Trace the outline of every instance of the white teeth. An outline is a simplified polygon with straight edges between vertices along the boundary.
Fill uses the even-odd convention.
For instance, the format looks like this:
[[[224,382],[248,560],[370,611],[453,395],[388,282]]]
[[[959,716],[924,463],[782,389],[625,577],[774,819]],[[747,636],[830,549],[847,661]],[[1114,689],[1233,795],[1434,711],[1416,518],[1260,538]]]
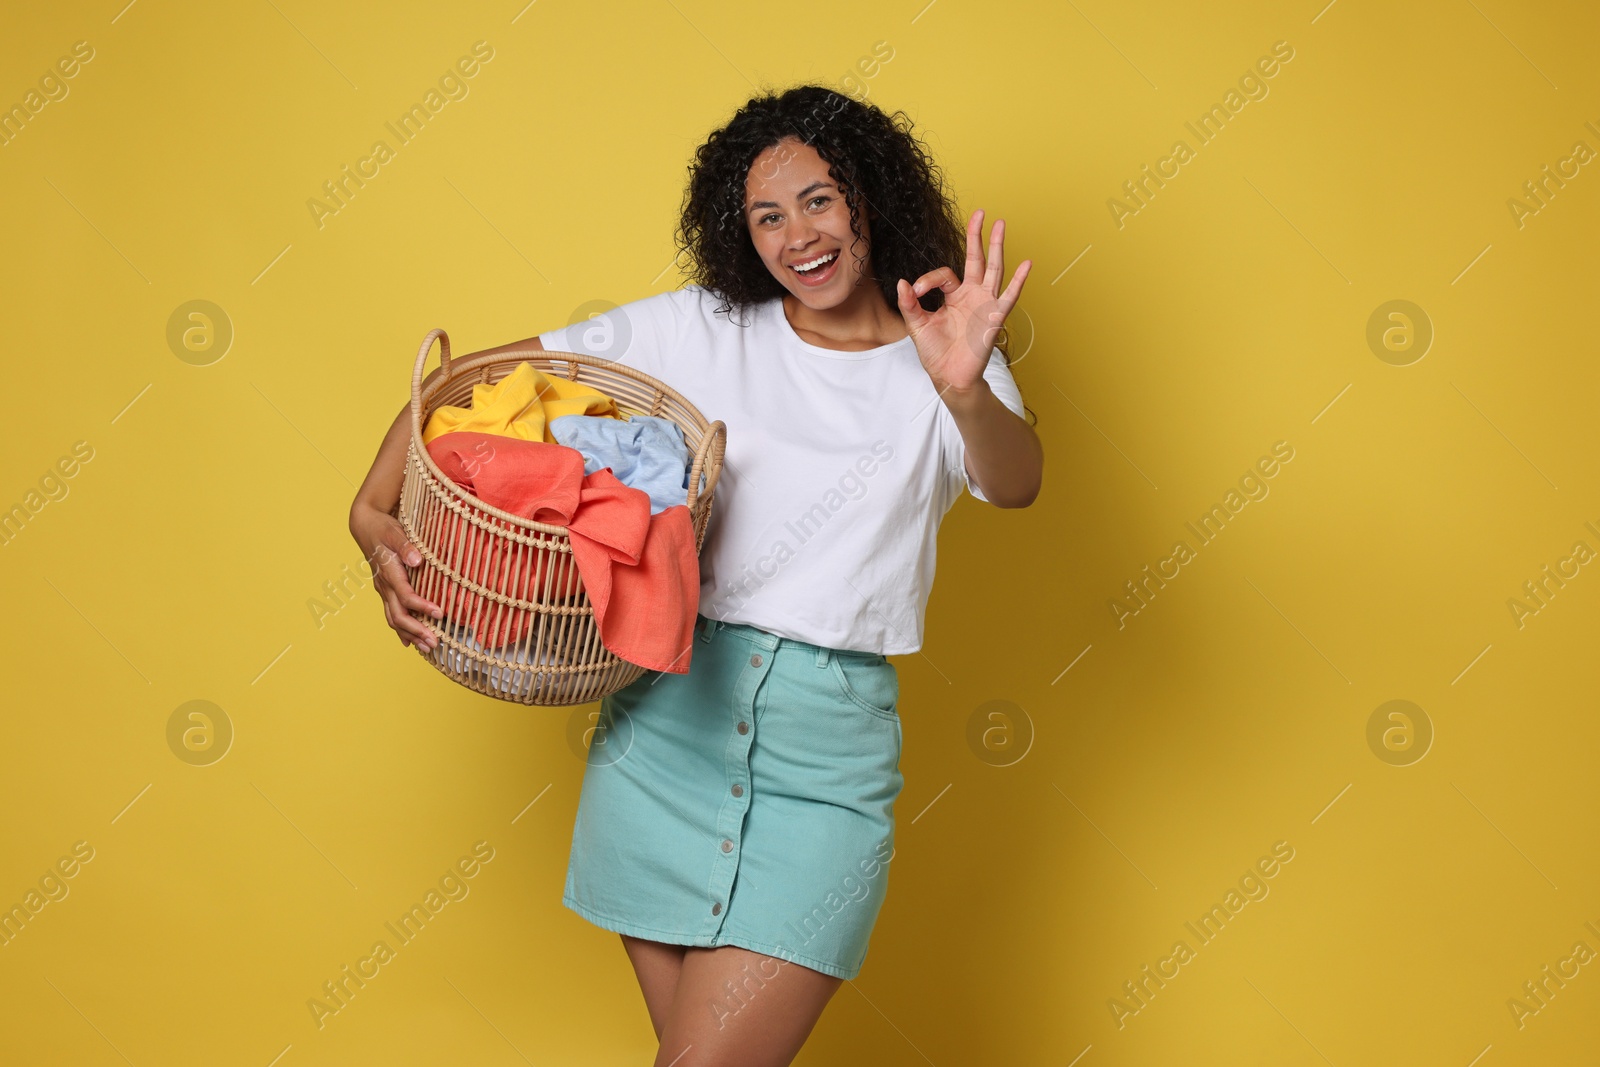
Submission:
[[[837,251],[821,255],[816,259],[806,263],[793,265],[797,271],[808,271],[822,265],[832,261],[837,255]]]

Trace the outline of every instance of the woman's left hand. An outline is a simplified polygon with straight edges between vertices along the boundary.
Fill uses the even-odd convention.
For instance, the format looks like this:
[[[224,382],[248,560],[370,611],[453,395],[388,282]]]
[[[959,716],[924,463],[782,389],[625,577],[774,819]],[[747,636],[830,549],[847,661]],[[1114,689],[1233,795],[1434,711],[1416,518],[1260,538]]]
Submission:
[[[1003,273],[1003,241],[1004,221],[998,218],[992,227],[987,261],[980,248],[983,211],[979,209],[969,218],[964,278],[958,280],[950,267],[940,267],[909,283],[902,278],[897,281],[898,304],[923,366],[941,395],[948,389],[959,392],[973,387],[981,379],[1002,324],[1017,300],[1032,262],[1025,259],[1002,294],[999,288]],[[932,313],[923,310],[917,298],[937,287],[945,293],[943,305]]]

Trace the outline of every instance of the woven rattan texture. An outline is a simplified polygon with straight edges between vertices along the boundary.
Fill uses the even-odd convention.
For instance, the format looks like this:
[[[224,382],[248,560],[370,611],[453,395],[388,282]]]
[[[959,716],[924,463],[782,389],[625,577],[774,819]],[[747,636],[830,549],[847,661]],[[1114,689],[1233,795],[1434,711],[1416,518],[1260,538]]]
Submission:
[[[421,654],[446,677],[478,693],[527,705],[568,706],[595,701],[635,681],[645,669],[616,657],[603,646],[589,598],[574,562],[566,528],[520,518],[480,501],[443,476],[422,443],[422,431],[433,411],[442,405],[469,406],[473,385],[497,383],[525,361],[541,372],[585,383],[611,397],[622,413],[662,416],[680,426],[693,458],[686,500],[699,548],[703,543],[725,450],[726,429],[722,421],[709,421],[672,387],[633,368],[593,356],[523,347],[452,361],[448,334],[437,328],[427,335],[418,352],[412,379],[412,429],[397,517],[423,558],[406,571],[416,594],[441,606],[443,620],[412,613],[435,633],[439,643]],[[517,634],[515,642],[487,650],[467,641],[466,630]],[[440,369],[425,382],[422,370],[436,339],[441,347]],[[528,600],[512,595],[530,585]]]

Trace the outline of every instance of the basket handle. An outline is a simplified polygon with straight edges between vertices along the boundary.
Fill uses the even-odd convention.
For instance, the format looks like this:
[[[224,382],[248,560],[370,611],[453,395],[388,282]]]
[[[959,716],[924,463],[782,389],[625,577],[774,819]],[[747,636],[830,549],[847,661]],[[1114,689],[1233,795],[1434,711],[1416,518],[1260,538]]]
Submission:
[[[710,494],[719,478],[723,463],[717,463],[707,476],[707,483],[702,490],[699,484],[702,476],[710,466],[709,462],[713,445],[717,448],[719,456],[725,447],[726,431],[725,425],[720,419],[711,423],[696,452],[691,470],[686,505],[692,510],[701,494]]]
[[[414,438],[420,443],[422,434],[421,415],[421,385],[423,378],[423,369],[435,339],[439,340],[441,352],[440,371],[443,378],[448,379],[450,372],[451,351],[449,339],[445,329],[435,328],[426,335],[418,351],[414,368],[411,389],[411,404]]]

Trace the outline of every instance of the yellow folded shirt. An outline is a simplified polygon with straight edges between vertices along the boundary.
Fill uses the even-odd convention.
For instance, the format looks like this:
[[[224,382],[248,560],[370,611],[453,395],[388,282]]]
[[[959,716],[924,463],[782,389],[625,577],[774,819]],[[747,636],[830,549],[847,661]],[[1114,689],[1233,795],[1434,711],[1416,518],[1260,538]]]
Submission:
[[[442,406],[434,411],[424,427],[423,444],[449,432],[470,431],[494,434],[535,442],[558,443],[548,430],[548,421],[564,415],[581,414],[624,419],[611,398],[590,386],[561,377],[544,375],[527,362],[522,362],[511,373],[494,385],[477,384],[473,388],[470,408]]]

